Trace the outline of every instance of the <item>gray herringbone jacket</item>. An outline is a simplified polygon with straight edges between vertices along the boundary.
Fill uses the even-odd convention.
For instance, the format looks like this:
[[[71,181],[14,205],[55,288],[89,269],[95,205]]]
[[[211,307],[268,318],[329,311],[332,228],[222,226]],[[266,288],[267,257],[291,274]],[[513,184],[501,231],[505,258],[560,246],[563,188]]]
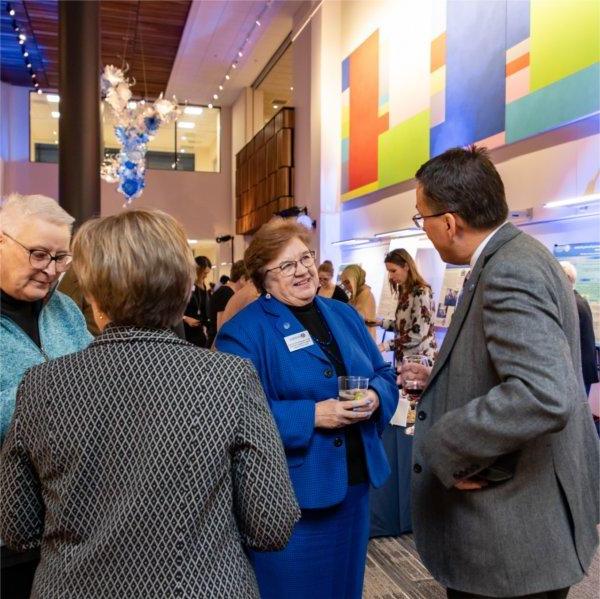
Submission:
[[[448,588],[491,597],[513,597],[566,587],[581,579],[597,547],[598,495],[598,443],[581,376],[579,326],[573,293],[559,264],[539,242],[507,223],[492,237],[472,270],[420,403],[413,450],[413,519],[417,548],[432,575]],[[458,491],[453,484],[479,473],[495,481],[481,491]]]
[[[0,456],[0,537],[12,548],[29,548],[41,542],[41,561],[36,573],[32,596],[41,598],[164,599],[174,597],[199,598],[258,598],[255,576],[242,545],[258,550],[274,550],[284,547],[299,516],[280,439],[252,364],[239,358],[198,348],[165,331],[111,326],[86,349],[33,368],[25,376],[19,389],[15,417]]]

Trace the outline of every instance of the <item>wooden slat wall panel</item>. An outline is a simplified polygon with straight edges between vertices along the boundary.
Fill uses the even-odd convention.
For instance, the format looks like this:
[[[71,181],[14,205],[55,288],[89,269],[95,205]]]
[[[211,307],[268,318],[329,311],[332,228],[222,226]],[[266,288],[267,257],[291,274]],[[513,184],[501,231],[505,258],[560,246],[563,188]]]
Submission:
[[[293,189],[294,167],[293,169],[294,108],[284,107],[236,155],[236,234],[250,234],[270,219],[273,214],[294,205]]]
[[[191,4],[191,0],[171,0],[167,2],[156,0],[101,0],[100,10],[101,28],[101,67],[111,63],[120,67],[124,62],[129,65],[128,76],[137,82],[132,89],[134,96],[153,99],[166,89]],[[59,89],[59,43],[58,2],[54,0],[25,0],[14,3],[20,23],[29,28],[38,48],[42,69],[36,71],[43,88]],[[2,57],[2,78],[10,83],[23,84],[20,72],[13,73],[4,66],[6,60]],[[24,64],[20,67],[26,72]]]

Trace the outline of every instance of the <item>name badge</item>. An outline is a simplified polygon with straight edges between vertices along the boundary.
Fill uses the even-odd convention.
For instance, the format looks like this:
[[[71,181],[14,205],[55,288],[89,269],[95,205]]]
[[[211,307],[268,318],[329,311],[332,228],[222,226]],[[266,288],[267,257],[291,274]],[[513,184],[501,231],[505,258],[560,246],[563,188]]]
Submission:
[[[292,352],[314,345],[312,338],[307,331],[303,331],[298,333],[284,337],[286,343],[289,351]]]

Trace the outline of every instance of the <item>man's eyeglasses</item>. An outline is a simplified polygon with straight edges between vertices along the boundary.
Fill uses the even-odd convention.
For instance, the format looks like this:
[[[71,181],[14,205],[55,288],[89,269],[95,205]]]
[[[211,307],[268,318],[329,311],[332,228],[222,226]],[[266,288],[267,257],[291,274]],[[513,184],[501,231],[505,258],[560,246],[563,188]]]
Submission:
[[[51,262],[55,260],[56,270],[58,272],[65,272],[70,267],[72,260],[72,255],[68,253],[61,253],[54,256],[48,251],[40,249],[31,249],[25,246],[14,238],[3,231],[2,233],[7,237],[16,243],[29,253],[29,261],[32,267],[39,270],[43,270],[48,267]]]
[[[314,265],[315,257],[315,252],[311,250],[301,256],[299,260],[287,261],[280,263],[279,266],[266,270],[265,274],[272,271],[279,270],[284,277],[290,277],[294,275],[297,269],[298,262],[306,268],[310,268]]]
[[[422,229],[424,228],[424,223],[425,219],[430,218],[438,217],[447,214],[454,214],[456,211],[446,211],[438,213],[431,215],[425,215],[415,214],[412,219],[417,228]]]

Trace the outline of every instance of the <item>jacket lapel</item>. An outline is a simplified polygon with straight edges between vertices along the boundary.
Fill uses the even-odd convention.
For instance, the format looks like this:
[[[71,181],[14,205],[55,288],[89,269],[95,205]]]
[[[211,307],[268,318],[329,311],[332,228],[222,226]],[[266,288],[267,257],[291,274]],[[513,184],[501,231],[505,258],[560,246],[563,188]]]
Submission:
[[[498,249],[521,233],[513,224],[507,223],[498,230],[488,243],[476,263],[462,292],[460,301],[454,314],[429,378],[425,389],[429,388],[447,360],[451,352],[468,313],[479,279],[488,260]]]
[[[256,301],[259,301],[263,309],[273,320],[274,327],[279,333],[284,338],[306,330],[303,326],[289,309],[281,302],[273,297],[268,297],[263,295]],[[329,361],[317,343],[313,342],[313,344],[297,351],[306,352],[329,364]]]

